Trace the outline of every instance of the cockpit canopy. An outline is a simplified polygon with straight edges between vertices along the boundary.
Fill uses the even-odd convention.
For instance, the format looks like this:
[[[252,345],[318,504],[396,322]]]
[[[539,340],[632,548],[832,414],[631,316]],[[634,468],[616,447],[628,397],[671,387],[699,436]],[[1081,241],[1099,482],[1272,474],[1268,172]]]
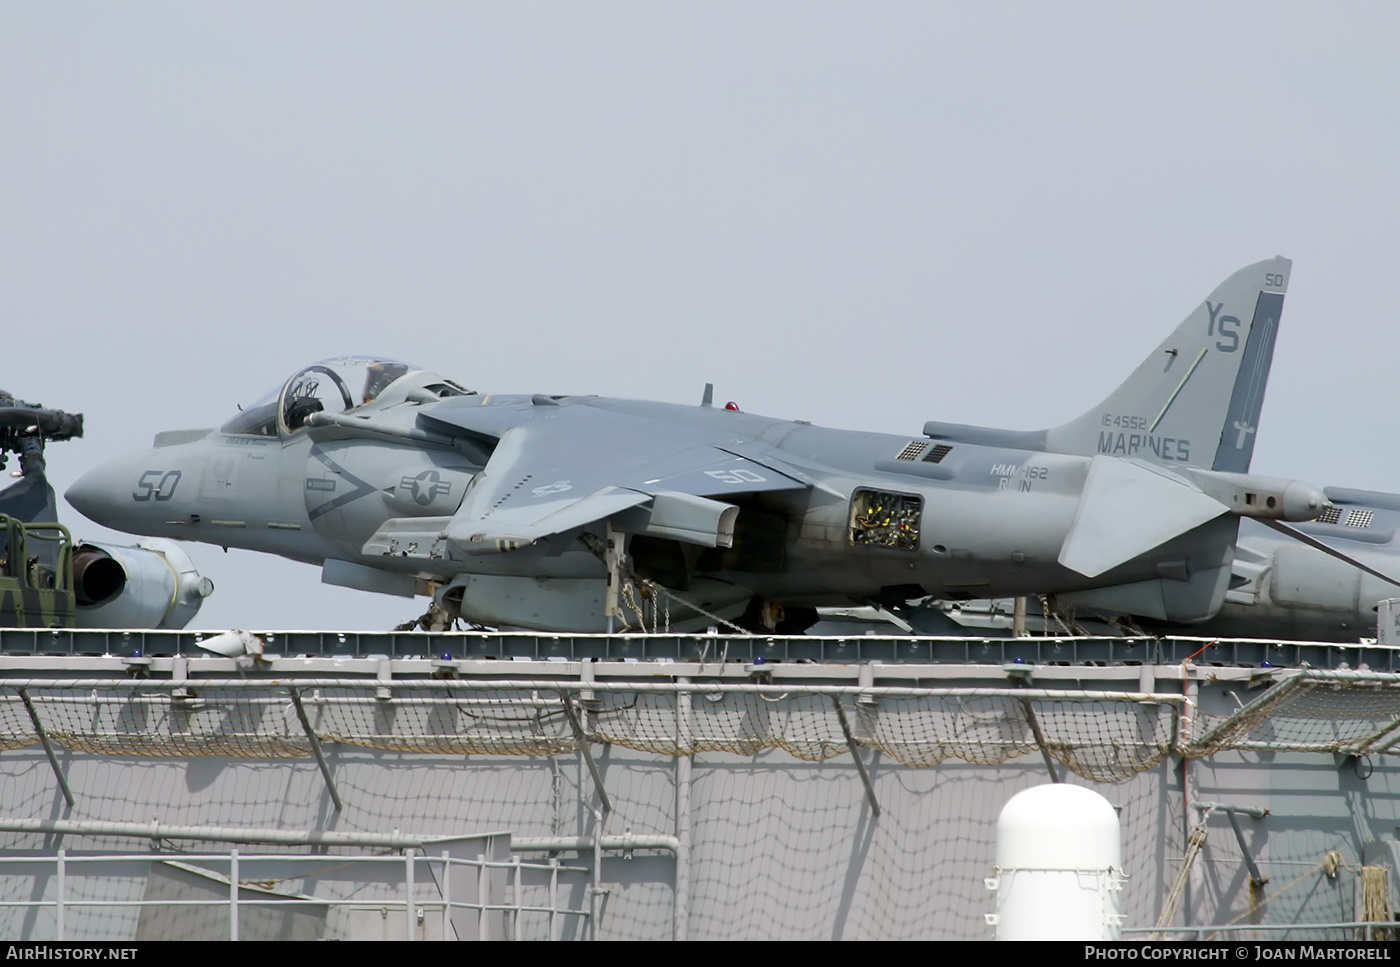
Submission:
[[[223,425],[222,432],[266,436],[288,435],[302,429],[313,413],[345,413],[380,399],[407,374],[424,372],[419,366],[396,360],[362,356],[345,356],[318,361],[301,369],[279,388],[266,394]],[[464,394],[469,391],[433,375],[432,385],[425,387],[432,396]]]

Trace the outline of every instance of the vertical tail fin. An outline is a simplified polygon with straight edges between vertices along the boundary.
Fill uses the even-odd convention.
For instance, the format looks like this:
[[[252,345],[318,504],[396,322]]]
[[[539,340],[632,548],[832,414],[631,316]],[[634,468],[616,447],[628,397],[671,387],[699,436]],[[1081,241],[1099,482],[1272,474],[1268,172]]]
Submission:
[[[1243,268],[1225,281],[1102,403],[1072,422],[1045,432],[1045,450],[1086,456],[1098,453],[1132,457],[1165,464],[1244,473],[1249,467],[1292,261],[1277,257]]]

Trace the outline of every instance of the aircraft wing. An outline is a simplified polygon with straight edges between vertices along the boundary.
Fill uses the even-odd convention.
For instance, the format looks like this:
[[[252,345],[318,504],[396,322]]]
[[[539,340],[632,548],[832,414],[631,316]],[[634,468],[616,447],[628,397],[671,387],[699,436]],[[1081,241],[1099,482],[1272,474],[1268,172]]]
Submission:
[[[477,475],[444,534],[450,542],[472,554],[512,551],[629,511],[628,529],[713,546],[727,546],[737,511],[723,497],[764,491],[805,489],[810,485],[771,466],[711,445],[703,431],[585,405],[552,407],[504,431],[485,469]]]

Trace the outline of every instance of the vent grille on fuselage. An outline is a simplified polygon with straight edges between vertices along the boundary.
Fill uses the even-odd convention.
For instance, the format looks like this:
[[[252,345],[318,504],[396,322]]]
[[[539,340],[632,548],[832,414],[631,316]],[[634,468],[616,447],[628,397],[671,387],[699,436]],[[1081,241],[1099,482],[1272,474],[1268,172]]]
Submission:
[[[1349,515],[1346,524],[1349,527],[1364,528],[1369,527],[1373,517],[1373,512],[1369,510],[1352,510]]]
[[[1341,509],[1334,505],[1329,505],[1316,519],[1316,523],[1329,524],[1337,524],[1341,516]]]
[[[905,446],[899,453],[895,459],[905,461],[916,461],[919,457],[930,444],[926,441],[912,441]]]
[[[940,444],[933,447],[931,451],[923,458],[924,462],[939,463],[951,452],[953,446],[944,444]]]

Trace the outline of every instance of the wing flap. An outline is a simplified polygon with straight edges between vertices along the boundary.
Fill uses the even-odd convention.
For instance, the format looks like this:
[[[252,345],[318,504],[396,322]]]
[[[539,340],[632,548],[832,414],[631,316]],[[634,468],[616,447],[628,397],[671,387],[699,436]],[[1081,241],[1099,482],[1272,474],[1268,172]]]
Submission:
[[[410,517],[387,519],[362,547],[362,553],[368,556],[397,556],[420,559],[439,559],[445,556],[444,533],[453,518],[447,517]]]
[[[579,499],[555,501],[507,509],[484,518],[454,517],[447,527],[446,538],[472,554],[503,552],[521,549],[553,535],[581,528],[650,501],[650,495],[617,488],[605,488]]]

